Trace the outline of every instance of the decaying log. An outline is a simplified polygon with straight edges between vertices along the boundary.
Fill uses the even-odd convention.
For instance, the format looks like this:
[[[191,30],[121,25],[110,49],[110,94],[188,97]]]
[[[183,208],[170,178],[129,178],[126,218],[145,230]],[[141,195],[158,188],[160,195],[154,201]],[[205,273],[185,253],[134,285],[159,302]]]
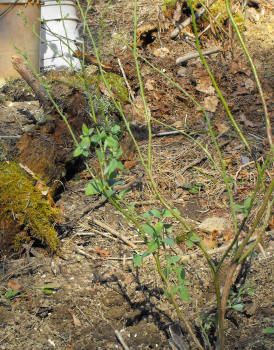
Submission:
[[[12,56],[11,61],[12,59],[12,64],[14,68],[22,77],[32,89],[36,96],[39,101],[40,105],[46,110],[48,110],[52,108],[51,103],[47,95],[46,89],[43,86],[38,79],[31,70],[31,69],[27,64],[22,57],[16,56]]]

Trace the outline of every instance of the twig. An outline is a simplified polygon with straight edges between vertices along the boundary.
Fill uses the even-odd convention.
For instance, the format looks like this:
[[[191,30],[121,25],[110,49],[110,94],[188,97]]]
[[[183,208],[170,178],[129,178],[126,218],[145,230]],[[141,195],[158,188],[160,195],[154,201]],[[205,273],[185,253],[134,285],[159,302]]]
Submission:
[[[121,62],[119,58],[117,60],[124,80],[127,87],[132,101],[134,100],[134,95],[132,90],[129,84],[125,73]]]
[[[96,219],[91,220],[97,225],[103,228],[111,233],[122,240],[125,243],[129,246],[135,251],[137,251],[137,247],[131,242],[121,234],[119,233],[115,230],[106,224]]]
[[[154,134],[152,134],[152,137],[159,137],[173,135],[182,135],[182,133],[179,129],[178,131],[170,131]]]
[[[176,64],[181,64],[191,59],[199,57],[199,53],[196,51],[194,51],[187,54],[176,59]],[[203,50],[202,53],[204,55],[208,55],[213,54],[221,50],[221,48],[216,46],[217,47],[213,47],[206,50]]]
[[[99,234],[109,239],[116,241],[117,239],[114,237],[113,237],[106,233],[102,232],[98,230],[94,230],[94,232],[77,232],[77,236],[96,236],[94,235]]]
[[[94,259],[94,257],[82,250],[78,248],[73,250],[75,251],[75,252],[79,254],[84,256],[89,259]]]
[[[115,330],[115,334],[117,338],[122,346],[124,350],[130,350],[129,348],[124,341],[121,334],[118,330]]]
[[[207,156],[203,156],[199,158],[194,160],[188,164],[180,171],[181,175],[185,173],[185,171],[189,169],[190,168],[191,168],[196,165],[207,159]]]
[[[21,137],[20,135],[11,135],[13,136],[0,135],[0,138],[5,139],[17,139]]]

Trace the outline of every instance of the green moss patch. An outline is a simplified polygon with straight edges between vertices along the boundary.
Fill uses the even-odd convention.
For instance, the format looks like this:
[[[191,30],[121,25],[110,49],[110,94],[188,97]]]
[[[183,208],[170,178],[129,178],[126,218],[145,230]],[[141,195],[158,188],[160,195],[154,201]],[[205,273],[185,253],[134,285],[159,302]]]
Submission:
[[[0,225],[5,228],[7,222],[12,223],[18,227],[24,227],[24,232],[28,232],[25,236],[29,236],[39,240],[47,246],[51,251],[56,251],[58,243],[57,233],[54,228],[54,224],[58,218],[58,209],[51,207],[48,199],[42,195],[41,191],[36,186],[37,181],[29,175],[15,162],[2,162],[0,165]],[[15,244],[15,248],[18,247],[22,238],[22,233],[18,232],[13,239]],[[8,228],[3,234],[9,235]]]

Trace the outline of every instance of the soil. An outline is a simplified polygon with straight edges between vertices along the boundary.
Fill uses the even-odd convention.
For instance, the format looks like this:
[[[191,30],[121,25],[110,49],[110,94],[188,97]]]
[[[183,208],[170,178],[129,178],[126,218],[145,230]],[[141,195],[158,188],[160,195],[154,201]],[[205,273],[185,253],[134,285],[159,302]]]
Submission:
[[[146,250],[135,229],[111,204],[96,197],[85,197],[85,189],[90,180],[86,171],[82,171],[63,184],[63,189],[56,199],[56,204],[63,210],[64,218],[57,228],[61,242],[61,254],[50,255],[40,244],[24,245],[19,252],[0,258],[0,350],[11,350],[21,348],[26,350],[51,349],[83,350],[130,349],[176,349],[168,343],[171,336],[169,327],[179,322],[176,314],[166,297],[152,257],[148,257],[141,268],[132,268],[133,249],[126,242],[111,233],[111,229],[125,237],[141,252]],[[184,66],[176,65],[176,58],[195,50],[190,28],[177,40],[170,40],[170,34],[174,27],[173,15],[161,11],[161,1],[138,1],[140,43],[139,53],[168,75],[207,108],[215,131],[218,136],[228,170],[235,182],[234,194],[237,203],[242,203],[255,187],[256,171],[254,163],[237,136],[221,104],[215,105],[213,92],[205,70],[198,58],[190,60]],[[200,230],[200,235],[216,260],[220,257],[219,250],[231,240],[233,224],[224,185],[219,175],[192,140],[182,135],[153,136],[152,146],[153,174],[160,193],[182,213],[188,224],[195,228],[207,218],[218,217],[225,220],[226,226],[223,230],[219,225],[212,233]],[[240,312],[229,308],[225,321],[226,349],[273,350],[273,335],[263,333],[264,328],[272,327],[273,313],[272,273],[273,269],[273,217],[267,228],[261,248],[255,252],[243,278],[234,283],[234,291],[245,288],[240,303],[244,306]],[[262,104],[248,64],[241,50],[234,40],[233,51],[229,40],[219,41],[208,31],[200,38],[204,49],[219,44],[223,51],[207,56],[207,60],[235,118],[251,145],[254,157],[264,159],[268,148]],[[140,95],[133,56],[121,39],[131,44],[133,31],[133,1],[120,0],[110,3],[94,0],[88,15],[88,24],[101,50],[102,60],[119,69],[117,58],[119,58],[137,102]],[[163,123],[186,130],[197,141],[204,144],[216,156],[202,112],[181,92],[141,60],[140,68],[147,100],[152,117]],[[207,313],[214,315],[216,310],[212,278],[205,259],[194,249],[189,249],[182,243],[173,249],[183,258],[186,274],[186,283],[191,295],[190,303],[177,299],[181,310],[195,328],[197,337],[203,344],[205,339],[200,326],[201,317]],[[0,90],[0,132],[5,138],[0,139],[5,146],[0,148],[0,161],[6,157],[6,149],[13,147],[20,136],[34,125],[42,111],[30,91],[19,78],[16,83],[8,84]],[[250,15],[246,20],[245,36],[249,51],[256,65],[270,113],[273,112],[273,16],[268,1],[257,0],[250,2],[258,18]],[[134,183],[127,197],[128,203],[135,202],[138,213],[161,207],[154,195],[137,155],[130,152],[124,161],[126,171],[121,175],[126,183]],[[184,349],[196,349],[189,335],[183,330]],[[131,112],[135,125],[143,125],[142,113]],[[209,338],[214,344],[214,322],[207,322]],[[170,130],[153,121],[153,134]],[[146,137],[140,137],[139,145],[144,154],[147,148]],[[19,293],[13,297],[6,297],[10,287]],[[91,168],[96,166],[96,160],[93,155],[88,161]],[[273,176],[273,169],[269,169],[266,181],[267,185]],[[195,194],[190,191],[196,184],[203,184]],[[228,267],[223,267],[220,279],[224,280]],[[119,332],[126,345],[121,344],[115,332]],[[258,198],[256,211],[263,197]],[[203,30],[203,20],[198,24]],[[92,51],[89,40],[86,45]],[[102,22],[106,25],[101,33]],[[185,13],[180,20],[187,18]]]

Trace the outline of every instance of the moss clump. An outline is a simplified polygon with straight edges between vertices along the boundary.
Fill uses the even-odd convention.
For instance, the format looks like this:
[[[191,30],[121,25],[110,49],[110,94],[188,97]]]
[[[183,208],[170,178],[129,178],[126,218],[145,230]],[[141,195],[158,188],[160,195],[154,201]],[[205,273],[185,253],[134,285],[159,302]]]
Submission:
[[[164,11],[168,9],[171,9],[175,8],[177,1],[178,0],[164,0],[164,5],[163,3],[162,10]]]
[[[228,18],[228,17],[225,0],[216,0],[209,8],[210,12],[214,19],[218,16],[217,22],[220,24],[218,25],[223,25],[224,23]],[[238,11],[233,15],[236,23],[241,31],[244,30],[244,15],[239,11]],[[192,4],[195,10],[202,3],[207,6],[207,1],[205,0],[193,0]],[[206,18],[207,17],[207,13],[205,13],[204,17]]]
[[[13,222],[18,227],[22,225],[30,236],[39,240],[52,250],[56,251],[58,243],[57,234],[53,226],[57,220],[58,214],[58,209],[51,207],[49,200],[47,198],[43,197],[41,192],[36,185],[36,180],[32,178],[15,162],[2,162],[0,165],[0,223],[1,227],[5,227],[7,222],[9,223]],[[13,238],[14,242],[18,245],[22,239],[22,233],[19,233]],[[28,235],[23,235],[25,237]]]

